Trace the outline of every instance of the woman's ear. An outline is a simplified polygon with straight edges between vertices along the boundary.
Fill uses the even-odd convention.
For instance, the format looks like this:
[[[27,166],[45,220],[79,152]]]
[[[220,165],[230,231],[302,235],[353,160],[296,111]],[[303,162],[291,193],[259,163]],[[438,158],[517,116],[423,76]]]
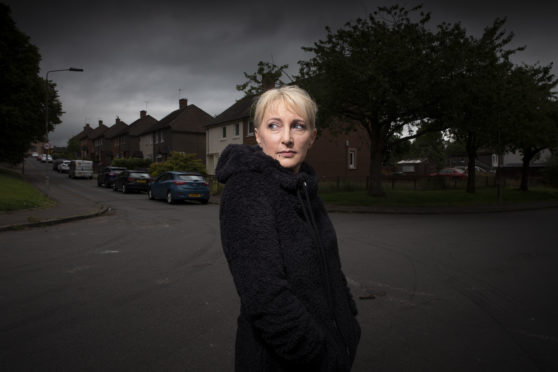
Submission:
[[[311,148],[311,147],[313,144],[316,138],[317,134],[317,130],[315,129],[312,130],[311,138],[309,143],[309,147],[307,148]]]
[[[256,138],[257,144],[260,145],[260,138],[258,128],[254,128],[254,134]]]

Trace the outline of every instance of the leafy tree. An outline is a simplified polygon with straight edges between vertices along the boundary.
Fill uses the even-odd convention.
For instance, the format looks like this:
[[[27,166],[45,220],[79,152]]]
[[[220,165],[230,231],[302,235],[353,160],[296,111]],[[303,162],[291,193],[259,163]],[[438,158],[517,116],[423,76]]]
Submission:
[[[258,64],[258,68],[256,72],[252,74],[243,73],[247,81],[236,86],[236,89],[244,92],[246,96],[259,95],[267,89],[275,87],[277,85],[284,85],[285,83],[281,80],[281,76],[285,73],[284,71],[289,65],[284,65],[278,66],[273,63],[271,63],[260,61]]]
[[[79,159],[81,153],[79,140],[78,140],[74,138],[70,138],[67,142],[67,144],[65,152],[64,157],[68,159]]]
[[[558,82],[551,72],[552,64],[545,66],[529,66],[525,65],[515,68],[510,74],[506,91],[506,96],[510,100],[506,114],[509,125],[501,136],[501,141],[505,141],[510,151],[519,151],[522,155],[522,174],[520,190],[528,192],[529,165],[543,149],[552,148],[558,144],[558,103],[554,89]]]
[[[441,131],[433,131],[435,132],[430,132],[416,138],[414,142],[411,144],[407,155],[413,158],[427,159],[438,168],[442,168],[446,164],[447,156],[445,149],[446,144]]]
[[[39,69],[40,55],[36,46],[30,43],[28,36],[18,30],[11,16],[11,12],[8,6],[0,3],[0,71],[3,71],[0,75],[0,161],[16,163],[22,160],[32,142],[42,140],[45,135],[45,95],[47,87],[44,81],[39,75]],[[49,128],[52,129],[54,125],[60,123],[59,117],[62,113],[61,105],[54,84],[50,83],[48,87],[49,91]]]
[[[161,174],[166,171],[188,171],[197,172],[205,175],[206,171],[205,167],[203,163],[200,159],[196,158],[196,154],[184,154],[177,152],[172,152],[171,156],[165,161],[160,163],[152,163],[149,170],[151,175],[155,177]]]
[[[408,10],[400,6],[381,7],[366,18],[360,18],[347,24],[335,32],[326,26],[327,37],[304,49],[314,55],[307,61],[299,61],[300,69],[297,83],[307,89],[319,105],[319,126],[331,128],[332,132],[347,132],[359,126],[364,128],[370,139],[370,170],[369,195],[383,196],[381,166],[387,150],[398,142],[405,141],[427,132],[427,128],[436,123],[429,118],[428,111],[433,105],[435,77],[435,35],[426,28],[431,14],[422,12],[420,6]],[[402,136],[404,128],[412,124],[421,129],[417,134]],[[410,19],[418,13],[418,21]]]
[[[524,48],[506,49],[513,38],[513,33],[506,33],[503,29],[506,19],[496,19],[491,26],[487,27],[480,38],[470,37],[460,25],[441,25],[439,34],[444,35],[443,39],[453,47],[443,49],[448,55],[442,54],[442,60],[449,62],[452,72],[443,89],[447,92],[440,101],[439,119],[451,124],[450,132],[456,141],[464,144],[468,158],[468,169],[467,192],[475,193],[475,168],[478,149],[489,146],[503,129],[506,124],[506,117],[505,113],[508,108],[506,98],[504,94],[507,77],[512,67],[509,57],[514,53]]]

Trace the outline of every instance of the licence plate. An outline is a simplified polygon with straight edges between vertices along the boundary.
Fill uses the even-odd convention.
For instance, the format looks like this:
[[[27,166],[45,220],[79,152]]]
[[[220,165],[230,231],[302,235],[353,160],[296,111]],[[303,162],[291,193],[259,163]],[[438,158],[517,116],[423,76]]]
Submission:
[[[188,194],[189,197],[201,197],[201,194]]]
[[[146,183],[146,180],[136,180],[136,183]]]

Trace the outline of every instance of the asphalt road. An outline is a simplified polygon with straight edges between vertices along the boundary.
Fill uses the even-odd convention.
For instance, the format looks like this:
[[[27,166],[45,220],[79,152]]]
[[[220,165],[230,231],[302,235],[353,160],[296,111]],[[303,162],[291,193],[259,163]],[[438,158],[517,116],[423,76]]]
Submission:
[[[85,198],[111,206],[115,212],[102,217],[54,226],[0,234],[0,371],[232,371],[235,323],[239,302],[220,247],[217,205],[178,204],[150,201],[145,194],[123,194],[96,187],[95,181],[72,181],[54,174],[51,187],[67,187],[69,191],[82,193]],[[558,255],[556,251],[558,210],[551,210],[471,215],[416,215],[330,214],[339,237],[343,267],[357,300],[363,335],[353,371],[558,371]]]

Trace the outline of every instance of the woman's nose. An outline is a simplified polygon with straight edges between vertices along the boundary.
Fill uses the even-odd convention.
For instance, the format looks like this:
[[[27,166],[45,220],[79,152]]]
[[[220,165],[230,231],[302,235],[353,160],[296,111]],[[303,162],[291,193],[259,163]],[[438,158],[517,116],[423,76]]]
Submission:
[[[289,127],[284,127],[281,134],[281,142],[286,145],[289,145],[293,143],[292,135],[291,131]]]

